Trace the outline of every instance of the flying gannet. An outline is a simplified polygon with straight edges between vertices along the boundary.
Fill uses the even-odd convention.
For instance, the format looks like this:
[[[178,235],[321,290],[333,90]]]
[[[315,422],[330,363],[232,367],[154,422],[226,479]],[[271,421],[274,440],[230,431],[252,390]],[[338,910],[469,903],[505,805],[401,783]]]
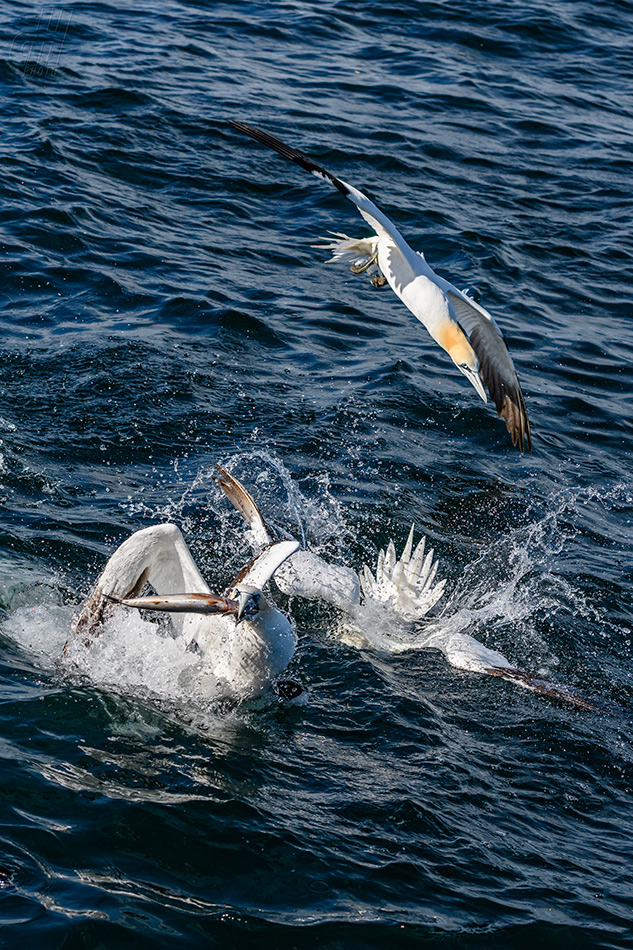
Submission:
[[[413,525],[399,559],[392,541],[379,553],[375,573],[365,564],[360,577],[352,568],[328,563],[316,553],[301,549],[292,554],[275,573],[274,581],[285,594],[330,603],[348,614],[361,631],[361,637],[351,639],[361,646],[384,645],[394,650],[388,636],[372,636],[367,628],[378,626],[387,631],[399,621],[413,626],[424,618],[443,595],[446,581],[435,582],[438,566],[432,549],[425,554],[425,538],[413,549]],[[428,635],[401,640],[395,653],[421,647],[440,650],[451,665],[463,670],[499,677],[550,697],[589,710],[597,708],[593,702],[577,692],[516,667],[501,653],[486,647],[473,637],[463,632],[450,632],[436,622]],[[271,544],[274,535],[254,500],[241,482],[220,465],[216,465],[216,483],[250,526],[252,534],[251,542],[255,548]],[[383,615],[378,617],[375,608]]]
[[[299,548],[299,541],[272,542],[245,567],[221,596],[212,593],[200,573],[179,530],[174,524],[165,523],[137,531],[114,552],[73,623],[72,636],[79,636],[86,642],[99,635],[106,620],[122,605],[131,608],[170,612],[176,635],[186,638],[189,649],[197,654],[199,662],[185,670],[192,693],[203,699],[255,698],[273,685],[284,698],[293,699],[303,691],[297,683],[279,679],[294,654],[297,638],[290,620],[266,598],[261,590],[283,562]],[[155,590],[156,596],[138,596],[147,582]]]
[[[531,434],[523,393],[511,358],[502,335],[490,313],[468,295],[434,272],[421,253],[413,250],[385,214],[363,193],[318,165],[303,153],[266,132],[232,120],[233,127],[332,185],[355,204],[363,218],[375,230],[375,236],[354,240],[343,234],[333,234],[337,240],[319,246],[332,252],[331,261],[352,261],[352,272],[357,273],[376,271],[371,281],[379,287],[387,281],[394,292],[448,354],[485,402],[487,389],[500,417],[504,419],[514,445],[531,453]]]

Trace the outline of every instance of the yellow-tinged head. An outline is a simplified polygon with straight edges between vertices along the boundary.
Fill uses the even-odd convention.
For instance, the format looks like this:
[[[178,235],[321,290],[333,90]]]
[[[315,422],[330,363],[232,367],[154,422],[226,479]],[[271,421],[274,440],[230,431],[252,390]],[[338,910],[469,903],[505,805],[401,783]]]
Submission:
[[[476,371],[478,366],[478,362],[475,354],[466,336],[457,323],[447,318],[442,324],[436,334],[436,340],[443,349],[449,354],[456,365],[466,364],[472,369]]]
[[[449,355],[455,364],[468,379],[481,397],[485,403],[487,399],[479,374],[479,362],[475,353],[466,336],[460,327],[454,320],[447,317],[433,335],[438,343]]]

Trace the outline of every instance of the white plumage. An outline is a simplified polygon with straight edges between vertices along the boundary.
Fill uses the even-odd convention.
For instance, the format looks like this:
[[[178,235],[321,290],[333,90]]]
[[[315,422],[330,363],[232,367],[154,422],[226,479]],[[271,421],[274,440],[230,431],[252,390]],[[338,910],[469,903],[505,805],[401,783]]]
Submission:
[[[240,574],[221,596],[213,595],[196,566],[179,529],[174,524],[163,524],[137,531],[114,552],[73,624],[73,636],[88,642],[101,633],[104,623],[120,606],[169,612],[176,632],[198,656],[197,662],[183,670],[187,687],[196,698],[216,700],[228,697],[247,698],[258,696],[276,682],[292,658],[296,645],[296,633],[288,618],[267,600],[261,590],[278,568],[300,546],[295,540],[269,544]],[[154,589],[156,596],[137,597],[146,583]]]
[[[402,555],[398,560],[393,542],[389,541],[386,551],[379,552],[375,575],[365,564],[361,576],[361,584],[365,597],[392,610],[407,621],[416,621],[426,615],[442,596],[445,585],[445,580],[433,585],[438,565],[433,560],[434,553],[431,548],[424,558],[425,540],[423,536],[412,552],[414,527],[412,526]]]
[[[418,626],[444,593],[445,581],[436,581],[437,567],[432,550],[426,551],[424,538],[414,547],[412,527],[400,558],[392,541],[379,554],[374,573],[365,564],[360,576],[350,567],[330,564],[313,552],[300,550],[297,540],[275,541],[254,500],[240,482],[219,465],[216,482],[249,523],[254,546],[263,548],[221,596],[213,594],[201,575],[177,526],[162,524],[136,532],[115,551],[73,623],[72,635],[63,650],[81,643],[89,647],[122,607],[170,612],[176,636],[195,653],[195,661],[183,667],[177,680],[187,695],[200,700],[243,699],[259,696],[272,686],[286,699],[297,699],[303,690],[296,682],[280,679],[295,651],[297,637],[291,622],[261,591],[272,576],[285,594],[326,601],[343,610],[352,624],[344,639],[356,645],[397,652],[423,647],[440,649],[450,664],[465,670],[502,677],[525,687],[584,708],[595,708],[593,703],[577,693],[513,667],[503,655],[484,646],[462,630],[451,632],[439,618]],[[156,592],[154,596],[137,596],[147,582]]]
[[[346,641],[360,647],[372,647],[393,653],[422,648],[439,649],[450,664],[460,669],[500,677],[553,698],[587,709],[595,708],[593,703],[575,691],[535,676],[512,665],[504,655],[485,646],[462,630],[452,632],[439,620],[428,620],[428,629],[418,627],[442,596],[446,581],[435,582],[438,566],[432,549],[425,552],[425,538],[413,547],[414,530],[413,525],[400,558],[392,541],[378,555],[375,573],[365,564],[360,576],[350,567],[330,564],[313,552],[300,550],[290,556],[275,573],[275,582],[286,595],[325,601],[343,610],[353,623],[343,636]],[[253,544],[270,543],[273,535],[254,500],[242,484],[222,466],[217,465],[217,483],[236,509],[242,513],[251,528]]]
[[[485,402],[487,389],[515,444],[531,452],[531,434],[524,398],[513,363],[501,333],[489,312],[465,293],[434,272],[421,253],[414,251],[386,215],[362,192],[318,165],[302,152],[290,146],[266,132],[232,120],[233,127],[332,185],[355,205],[363,218],[375,230],[375,237],[353,239],[344,234],[333,234],[336,240],[326,242],[324,248],[332,252],[332,261],[353,261],[352,270],[356,273],[376,271],[371,278],[376,285],[387,283],[406,306],[426,328],[431,336],[448,354],[457,368],[464,374]]]

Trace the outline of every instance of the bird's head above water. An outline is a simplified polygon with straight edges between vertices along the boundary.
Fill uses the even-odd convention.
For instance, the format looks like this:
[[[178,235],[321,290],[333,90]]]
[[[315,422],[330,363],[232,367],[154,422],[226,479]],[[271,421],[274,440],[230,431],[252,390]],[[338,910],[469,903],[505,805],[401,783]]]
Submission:
[[[243,620],[252,620],[257,617],[265,603],[262,594],[261,590],[247,585],[241,585],[233,590],[230,595],[231,599],[237,602],[236,622],[239,623]]]

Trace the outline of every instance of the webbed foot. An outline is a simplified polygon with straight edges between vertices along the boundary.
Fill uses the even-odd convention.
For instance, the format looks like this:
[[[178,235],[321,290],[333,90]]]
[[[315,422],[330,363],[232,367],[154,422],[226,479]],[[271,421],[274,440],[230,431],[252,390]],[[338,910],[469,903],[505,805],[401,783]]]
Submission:
[[[353,263],[350,267],[351,272],[356,275],[364,273],[377,263],[378,252],[376,251],[374,254],[365,259],[361,258]]]

